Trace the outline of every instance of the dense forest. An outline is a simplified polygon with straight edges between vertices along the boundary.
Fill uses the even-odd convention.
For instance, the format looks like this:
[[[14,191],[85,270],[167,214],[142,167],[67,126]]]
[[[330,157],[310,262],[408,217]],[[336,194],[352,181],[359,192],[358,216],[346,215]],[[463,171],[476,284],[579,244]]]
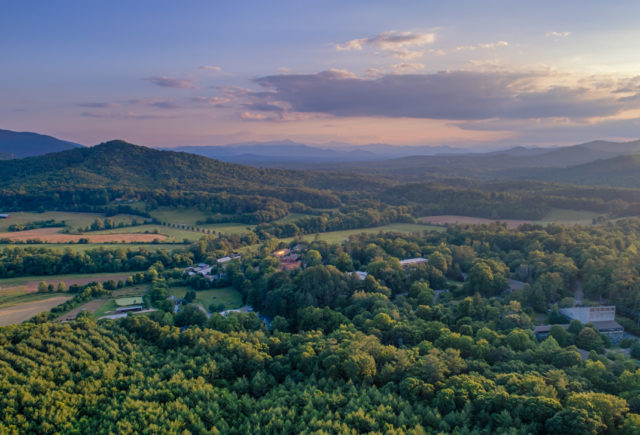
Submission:
[[[638,264],[639,222],[629,220],[589,227],[523,226],[513,231],[500,224],[450,227],[445,231],[412,236],[388,233],[355,236],[341,245],[295,240],[286,246],[276,239],[267,240],[256,253],[234,261],[226,269],[227,279],[263,317],[250,313],[205,316],[200,310],[187,307],[174,315],[173,304],[164,303],[168,286],[185,283],[182,267],[232,252],[241,242],[209,235],[183,251],[165,252],[95,250],[81,256],[68,252],[60,256],[42,248],[4,249],[1,255],[14,273],[32,264],[52,264],[36,273],[78,270],[138,270],[136,279],[152,283],[147,302],[159,308],[149,315],[97,321],[86,313],[73,323],[51,323],[56,314],[39,316],[25,324],[0,329],[1,432],[102,432],[233,433],[279,432],[512,433],[637,433],[640,429],[640,367],[637,362],[611,350],[612,342],[588,325],[573,322],[568,330],[556,326],[547,340],[537,341],[531,330],[540,315],[562,324],[557,308],[572,297],[575,280],[581,280],[588,300],[605,299],[637,310],[640,292]],[[282,272],[272,250],[293,245],[302,252],[303,268]],[[420,255],[429,262],[403,269],[398,260]],[[99,285],[88,286],[75,300],[111,291]],[[508,277],[525,281],[523,290],[508,291]],[[635,357],[640,356],[640,344],[626,343]],[[369,273],[364,280],[349,272],[358,270]],[[589,351],[585,360],[577,350]]]

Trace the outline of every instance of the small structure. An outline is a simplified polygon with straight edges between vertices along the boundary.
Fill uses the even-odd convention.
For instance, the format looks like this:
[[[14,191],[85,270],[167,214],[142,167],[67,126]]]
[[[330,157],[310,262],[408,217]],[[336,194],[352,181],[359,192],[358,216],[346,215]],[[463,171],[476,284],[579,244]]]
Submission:
[[[213,267],[205,263],[201,263],[196,266],[189,267],[185,269],[185,270],[189,276],[192,276],[198,274],[204,276],[208,275],[211,271]]]
[[[367,277],[368,273],[364,271],[356,271],[354,272],[349,272],[348,275],[350,276],[354,275],[358,277],[360,280],[364,280]]]
[[[400,265],[404,268],[410,267],[411,266],[415,266],[420,264],[424,264],[428,263],[428,260],[422,257],[416,257],[418,258],[413,258],[402,260],[400,260]]]
[[[10,214],[7,214],[3,213],[1,214],[0,215],[0,219],[8,219],[10,216]]]
[[[121,313],[125,313],[141,311],[143,310],[143,306],[141,305],[137,305],[133,306],[130,306],[118,308],[116,309],[116,313],[120,314]]]
[[[238,254],[232,254],[228,256],[227,256],[217,259],[217,263],[224,266],[227,263],[233,260],[236,260],[241,258],[242,257]]]

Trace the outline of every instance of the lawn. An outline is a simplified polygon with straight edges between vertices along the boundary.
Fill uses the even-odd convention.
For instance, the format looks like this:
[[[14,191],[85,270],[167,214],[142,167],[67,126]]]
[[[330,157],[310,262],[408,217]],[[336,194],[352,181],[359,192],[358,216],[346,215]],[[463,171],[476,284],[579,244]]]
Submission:
[[[225,288],[202,290],[196,291],[196,298],[195,302],[199,304],[207,310],[212,303],[217,305],[224,304],[225,309],[234,309],[242,306],[242,297],[240,293],[232,287],[223,287]],[[192,289],[189,287],[173,287],[169,289],[170,294],[179,298],[184,297],[187,291]]]
[[[549,214],[539,221],[534,221],[534,223],[551,223],[574,224],[592,224],[592,219],[600,215],[598,213],[589,211],[554,208]]]
[[[330,243],[341,243],[350,236],[364,233],[369,234],[376,234],[380,232],[393,232],[409,234],[410,233],[421,233],[424,231],[444,231],[444,228],[436,226],[413,224],[396,223],[378,227],[357,229],[328,232],[316,234],[309,234],[302,237],[306,240],[314,240],[316,237],[320,240]],[[282,239],[288,242],[293,240],[293,238]]]
[[[123,307],[133,305],[139,305],[143,303],[143,299],[140,295],[135,297],[127,297],[115,299],[115,304],[120,307]]]

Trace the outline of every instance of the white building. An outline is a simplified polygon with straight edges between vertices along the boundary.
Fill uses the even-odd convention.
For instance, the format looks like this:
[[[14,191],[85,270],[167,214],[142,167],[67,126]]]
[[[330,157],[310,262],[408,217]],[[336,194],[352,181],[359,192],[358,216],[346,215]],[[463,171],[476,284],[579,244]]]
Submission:
[[[582,324],[591,323],[601,334],[606,335],[612,339],[617,340],[622,338],[624,334],[624,328],[615,321],[616,306],[600,306],[598,307],[577,307],[560,309],[559,312],[564,315],[573,320],[579,320]]]

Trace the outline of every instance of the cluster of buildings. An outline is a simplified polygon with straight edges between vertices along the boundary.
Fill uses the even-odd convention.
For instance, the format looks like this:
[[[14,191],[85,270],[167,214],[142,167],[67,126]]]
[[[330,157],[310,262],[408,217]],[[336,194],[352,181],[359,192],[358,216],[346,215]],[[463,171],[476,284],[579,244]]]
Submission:
[[[559,312],[571,320],[578,320],[583,324],[591,324],[597,331],[615,341],[622,339],[624,335],[624,328],[615,321],[616,306],[599,306],[597,307],[576,307],[559,309]],[[550,330],[553,325],[542,325],[534,328],[534,333],[538,339],[543,339],[549,336]],[[566,329],[569,324],[558,325]]]
[[[212,274],[213,269],[214,270],[215,266],[204,263],[200,263],[195,266],[187,267],[185,271],[189,276],[200,275],[212,281],[218,279],[222,279],[227,275],[223,272]],[[231,255],[220,258],[216,260],[218,266],[219,266],[224,270],[228,263],[234,260],[238,260],[242,257],[238,254],[231,254]]]
[[[279,259],[280,263],[279,270],[284,271],[289,271],[302,268],[301,254],[302,248],[300,245],[297,245],[291,249],[281,249],[273,252],[272,255]]]

